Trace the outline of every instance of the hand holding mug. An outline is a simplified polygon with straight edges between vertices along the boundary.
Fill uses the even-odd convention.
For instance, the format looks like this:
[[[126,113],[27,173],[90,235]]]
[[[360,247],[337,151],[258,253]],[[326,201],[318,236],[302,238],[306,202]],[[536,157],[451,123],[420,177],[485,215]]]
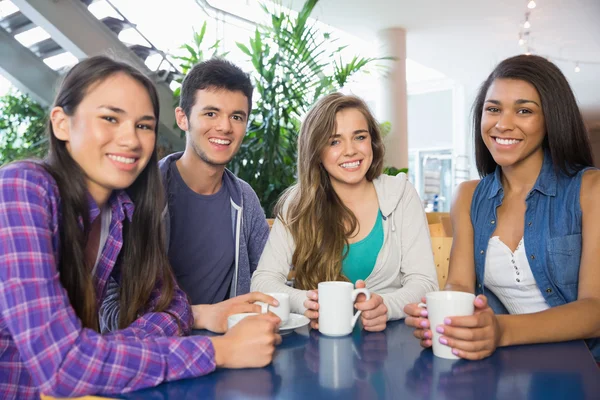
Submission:
[[[452,348],[447,337],[441,336],[447,332],[444,324],[448,325],[451,320],[459,321],[460,317],[467,318],[468,323],[473,324],[472,320],[466,317],[473,317],[475,296],[471,293],[455,291],[436,291],[425,294],[427,303],[420,303],[418,307],[427,308],[429,321],[432,328],[434,328],[432,336],[432,342],[433,352],[435,356],[448,359],[458,359],[457,350]],[[464,330],[459,333],[459,338],[464,338],[465,332]]]
[[[404,308],[404,313],[406,314],[405,323],[408,326],[415,328],[413,335],[420,340],[421,347],[427,348],[431,347],[433,334],[430,328],[430,324],[428,318],[428,312],[426,308],[419,306],[426,303],[426,298],[422,297],[422,303],[413,303],[407,304]]]
[[[258,302],[263,302],[275,306],[279,305],[278,301],[274,298],[266,294],[258,292],[253,292],[238,296],[215,304],[208,304],[192,305],[192,310],[194,318],[194,329],[206,329],[218,333],[224,333],[227,329],[227,321],[229,316],[242,313],[261,313],[261,306],[253,303]]]
[[[306,294],[308,298],[304,302],[304,306],[307,310],[304,312],[304,316],[305,316],[311,320],[310,325],[312,329],[318,329],[318,321],[319,315],[318,308],[319,310],[318,295],[318,290],[309,290]]]
[[[276,300],[277,304],[275,305],[271,303],[257,302],[256,304],[260,306],[261,310],[260,312],[264,314],[270,312],[276,315],[280,318],[283,326],[289,320],[290,314],[290,299],[289,294],[285,293],[267,293],[266,295]]]
[[[356,301],[355,306],[356,309],[362,311],[361,317],[361,321],[365,330],[373,332],[382,331],[386,328],[387,320],[388,320],[387,315],[388,310],[381,296],[372,292],[369,300],[364,294],[359,294]],[[361,289],[366,287],[365,281],[359,280],[356,283],[356,288]]]
[[[281,343],[281,336],[277,333],[278,327],[281,321],[277,316],[269,313],[260,315],[249,315],[230,328],[226,334],[222,336],[209,338],[213,344],[215,351],[215,359],[217,367],[236,368],[242,368],[263,367],[272,362],[275,346]]]
[[[473,302],[475,309],[473,315],[448,317],[444,319],[443,323],[433,328],[441,335],[439,341],[452,349],[452,354],[458,357],[467,359],[476,360],[482,359],[491,355],[497,347],[500,341],[501,333],[497,317],[488,304],[487,299],[484,295],[478,295]]]

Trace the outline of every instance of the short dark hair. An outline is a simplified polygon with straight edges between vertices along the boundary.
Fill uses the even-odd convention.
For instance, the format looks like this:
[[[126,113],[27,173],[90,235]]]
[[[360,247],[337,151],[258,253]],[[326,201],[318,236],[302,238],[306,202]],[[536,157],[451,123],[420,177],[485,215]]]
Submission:
[[[544,116],[546,136],[543,142],[543,148],[549,149],[553,163],[557,172],[561,171],[568,175],[573,175],[584,168],[593,165],[593,159],[587,131],[573,92],[569,85],[567,80],[558,67],[543,57],[532,55],[519,55],[504,60],[500,62],[482,85],[473,105],[473,124],[476,164],[480,177],[485,176],[494,172],[497,165],[481,137],[481,124],[483,108],[487,92],[494,81],[498,79],[513,79],[525,81],[534,86],[540,96],[542,112]]]
[[[252,108],[252,101],[253,87],[249,75],[245,73],[236,65],[224,59],[218,58],[213,58],[197,64],[189,71],[182,84],[180,100],[180,106],[188,118],[195,101],[195,95],[198,90],[211,89],[225,89],[229,91],[240,91],[248,98],[248,115]]]

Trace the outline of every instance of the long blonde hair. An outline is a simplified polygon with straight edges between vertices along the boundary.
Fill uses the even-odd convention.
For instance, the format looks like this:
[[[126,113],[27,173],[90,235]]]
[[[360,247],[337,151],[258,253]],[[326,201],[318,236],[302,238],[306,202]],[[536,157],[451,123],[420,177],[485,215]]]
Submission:
[[[365,178],[370,182],[382,173],[384,148],[379,126],[365,102],[356,96],[344,95],[340,93],[332,93],[319,100],[308,113],[302,125],[298,142],[297,183],[286,191],[279,200],[275,209],[277,215],[291,233],[295,243],[292,265],[295,271],[295,287],[304,290],[316,289],[320,281],[349,280],[341,273],[344,248],[348,243],[348,236],[357,229],[358,221],[349,208],[345,206],[332,187],[329,175],[321,163],[321,154],[325,147],[329,145],[330,138],[336,129],[336,116],[339,111],[351,108],[360,111],[366,119],[372,144],[373,160]]]

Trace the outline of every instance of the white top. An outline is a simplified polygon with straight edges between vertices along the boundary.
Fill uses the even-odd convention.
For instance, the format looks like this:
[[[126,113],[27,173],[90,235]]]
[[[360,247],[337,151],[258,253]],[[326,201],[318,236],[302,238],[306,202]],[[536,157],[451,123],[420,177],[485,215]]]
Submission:
[[[514,253],[502,242],[498,236],[494,236],[489,240],[485,263],[484,286],[494,293],[511,314],[523,314],[539,312],[549,308],[536,282],[530,267],[525,250],[524,239],[520,241]]]

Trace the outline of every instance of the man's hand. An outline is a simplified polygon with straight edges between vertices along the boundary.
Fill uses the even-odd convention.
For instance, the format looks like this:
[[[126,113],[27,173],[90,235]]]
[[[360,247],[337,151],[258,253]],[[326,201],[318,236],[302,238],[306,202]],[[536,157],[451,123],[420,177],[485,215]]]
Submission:
[[[216,304],[210,305],[204,304],[191,306],[194,318],[194,329],[205,329],[217,333],[224,333],[227,329],[227,318],[231,315],[241,313],[261,313],[261,306],[253,303],[257,302],[261,302],[277,306],[279,305],[278,301],[272,297],[260,292],[254,292],[239,296],[233,298]]]

